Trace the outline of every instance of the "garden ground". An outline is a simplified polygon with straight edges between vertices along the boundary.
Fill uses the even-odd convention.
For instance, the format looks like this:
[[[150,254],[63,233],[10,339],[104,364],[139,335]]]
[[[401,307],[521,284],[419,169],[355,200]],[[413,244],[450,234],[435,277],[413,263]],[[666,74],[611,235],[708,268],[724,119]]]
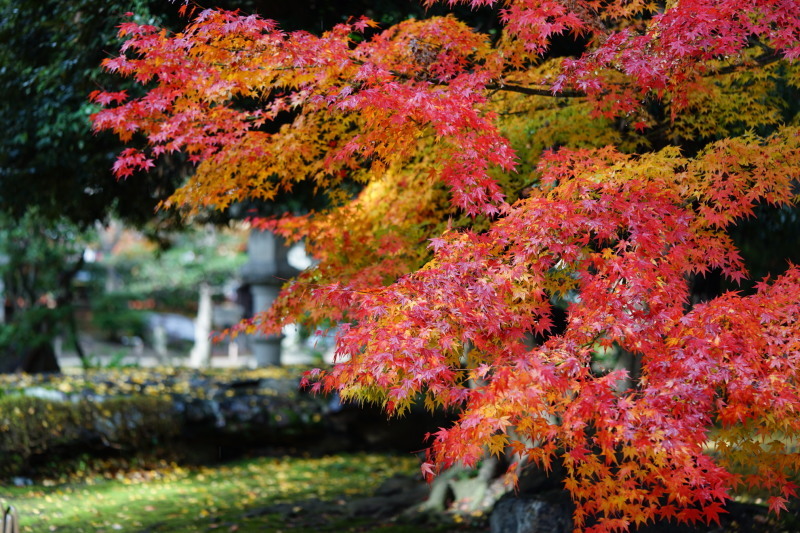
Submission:
[[[448,522],[427,522],[423,515],[398,517],[407,505],[425,498],[424,486],[418,479],[418,460],[412,456],[390,456],[375,454],[356,454],[315,458],[275,457],[250,459],[212,467],[185,468],[172,464],[156,469],[129,470],[110,475],[70,479],[45,479],[32,486],[0,488],[4,497],[17,508],[23,532],[108,533],[227,531],[355,532],[376,531],[387,533],[463,531],[481,532],[482,517],[475,517],[475,525],[465,524],[463,518]]]

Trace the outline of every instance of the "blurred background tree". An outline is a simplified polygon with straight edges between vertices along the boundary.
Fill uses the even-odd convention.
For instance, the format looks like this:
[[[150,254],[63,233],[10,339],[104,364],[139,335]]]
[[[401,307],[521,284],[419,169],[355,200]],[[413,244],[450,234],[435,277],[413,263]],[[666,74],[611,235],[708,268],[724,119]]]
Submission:
[[[75,296],[72,282],[84,264],[84,248],[91,235],[66,218],[46,219],[33,207],[18,217],[11,217],[6,213],[0,214],[0,249],[5,297],[4,313],[5,323],[0,331],[0,350],[4,354],[0,361],[0,370],[5,372],[19,369],[28,372],[50,372],[59,370],[52,341],[66,326],[66,335],[80,356],[84,355],[80,346],[74,310]]]
[[[5,132],[0,143],[0,214],[3,220],[5,249],[9,259],[2,268],[7,290],[6,305],[14,311],[8,315],[1,337],[14,346],[12,351],[5,350],[0,365],[4,370],[47,371],[59,370],[51,349],[44,348],[64,325],[74,331],[73,282],[83,264],[81,245],[86,243],[97,222],[105,224],[114,216],[136,227],[175,225],[177,219],[166,212],[154,217],[154,206],[174,189],[184,171],[180,161],[170,161],[144,180],[112,180],[109,170],[120,143],[107,134],[92,135],[87,116],[94,110],[85,95],[102,84],[103,75],[95,66],[115,44],[115,26],[125,11],[135,11],[153,22],[167,22],[148,7],[165,3],[136,0],[115,3],[0,0],[0,127]],[[37,304],[40,296],[56,294],[49,307]],[[31,319],[42,312],[47,318],[31,331]],[[160,14],[173,11],[172,6],[163,5]],[[22,287],[21,280],[35,283]],[[24,288],[24,300],[17,301]]]

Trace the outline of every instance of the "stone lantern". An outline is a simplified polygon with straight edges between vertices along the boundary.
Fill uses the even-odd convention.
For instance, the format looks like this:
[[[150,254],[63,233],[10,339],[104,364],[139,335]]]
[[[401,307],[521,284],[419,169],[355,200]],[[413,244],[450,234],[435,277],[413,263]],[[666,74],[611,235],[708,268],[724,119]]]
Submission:
[[[248,241],[248,260],[241,270],[242,281],[249,286],[252,298],[252,313],[256,314],[268,310],[277,297],[281,287],[287,280],[295,276],[299,271],[290,265],[287,259],[288,249],[283,238],[269,231],[251,229]],[[281,364],[281,345],[282,335],[265,335],[257,333],[249,337],[255,361],[257,366],[273,366]]]

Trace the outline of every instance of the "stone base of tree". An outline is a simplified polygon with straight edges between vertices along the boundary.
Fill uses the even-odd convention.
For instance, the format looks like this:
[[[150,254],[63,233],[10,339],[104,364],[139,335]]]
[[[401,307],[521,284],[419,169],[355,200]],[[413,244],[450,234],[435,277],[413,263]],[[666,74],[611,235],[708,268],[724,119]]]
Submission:
[[[569,533],[573,532],[572,511],[568,498],[564,498],[564,494],[529,496],[516,496],[512,494],[508,494],[497,502],[491,514],[490,521],[490,533]]]

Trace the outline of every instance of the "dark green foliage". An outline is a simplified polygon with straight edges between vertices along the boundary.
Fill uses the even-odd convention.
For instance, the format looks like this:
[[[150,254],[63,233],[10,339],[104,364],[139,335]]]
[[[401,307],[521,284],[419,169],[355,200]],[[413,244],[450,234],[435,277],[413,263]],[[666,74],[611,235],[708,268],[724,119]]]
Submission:
[[[123,338],[137,336],[144,339],[146,328],[146,311],[131,308],[129,302],[138,298],[133,294],[120,292],[100,295],[91,300],[91,319],[93,328],[103,337],[107,340],[117,342]]]
[[[115,28],[126,11],[135,11],[149,18],[148,4],[159,4],[163,12],[176,10],[167,2],[150,2],[134,0],[111,3],[87,1],[62,2],[57,0],[31,1],[0,0],[0,116],[0,127],[4,133],[0,145],[0,210],[19,217],[34,205],[46,219],[64,217],[83,225],[106,219],[110,212],[138,224],[151,219],[156,202],[171,192],[177,179],[175,173],[162,170],[132,181],[115,181],[109,172],[120,143],[108,135],[92,135],[88,117],[95,108],[87,102],[87,94],[103,85],[106,79],[98,67],[101,60],[118,47]]]
[[[776,276],[785,271],[789,263],[800,264],[800,207],[796,206],[777,207],[762,205],[756,209],[756,217],[740,222],[732,231],[732,236],[736,241],[751,273],[753,282],[759,281],[766,275]]]

